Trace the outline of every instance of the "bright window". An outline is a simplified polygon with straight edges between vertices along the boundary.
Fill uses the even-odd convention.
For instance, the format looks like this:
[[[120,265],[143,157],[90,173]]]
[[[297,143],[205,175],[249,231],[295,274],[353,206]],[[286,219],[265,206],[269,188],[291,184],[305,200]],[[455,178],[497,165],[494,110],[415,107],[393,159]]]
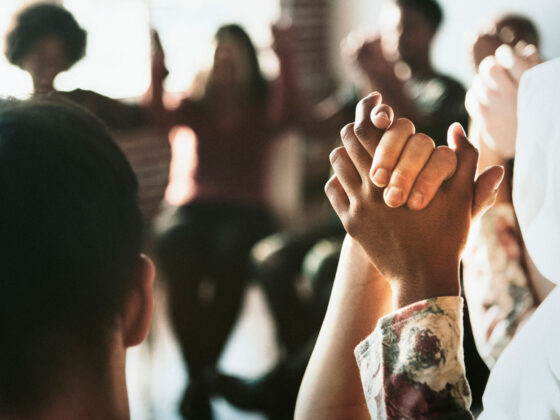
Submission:
[[[78,88],[90,89],[115,98],[140,96],[146,89],[149,82],[149,29],[150,23],[159,31],[166,54],[167,65],[171,73],[167,81],[167,88],[172,91],[182,91],[188,88],[196,73],[210,63],[212,48],[211,40],[215,31],[221,24],[235,22],[242,24],[248,31],[259,48],[264,67],[273,71],[274,63],[269,49],[270,41],[270,26],[279,16],[279,0],[66,0],[59,2],[72,12],[81,26],[88,32],[88,43],[86,56],[69,71],[59,76],[54,83],[58,89],[67,90]],[[0,58],[0,95],[25,96],[31,92],[32,86],[29,76],[19,68],[9,65],[3,54]],[[4,36],[14,13],[30,1],[21,0],[1,0],[0,5],[0,31]]]

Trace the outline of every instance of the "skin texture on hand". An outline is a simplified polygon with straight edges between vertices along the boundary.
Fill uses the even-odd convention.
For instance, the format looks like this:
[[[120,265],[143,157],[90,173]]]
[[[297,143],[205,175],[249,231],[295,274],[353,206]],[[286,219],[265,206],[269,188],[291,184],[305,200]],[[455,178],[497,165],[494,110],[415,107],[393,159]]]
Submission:
[[[460,255],[465,245],[471,218],[495,199],[495,191],[503,175],[503,167],[493,167],[481,175],[475,185],[474,181],[478,156],[478,152],[465,136],[464,132],[459,125],[453,125],[449,131],[449,143],[457,157],[457,167],[452,177],[444,183],[436,186],[437,193],[428,206],[419,211],[412,211],[406,207],[390,208],[385,201],[391,202],[391,191],[385,193],[369,179],[373,157],[374,165],[391,155],[397,156],[396,168],[389,177],[389,184],[404,179],[413,180],[422,179],[423,171],[430,168],[429,163],[435,152],[430,155],[426,150],[433,150],[433,145],[423,139],[419,149],[425,165],[416,165],[403,151],[417,142],[413,124],[407,120],[399,120],[385,132],[375,127],[370,117],[372,109],[380,104],[380,97],[371,95],[361,101],[357,109],[355,124],[349,124],[341,132],[344,147],[333,150],[331,161],[336,175],[325,186],[327,195],[347,231],[362,247],[376,267],[392,286],[394,306],[401,307],[419,300],[439,296],[459,295],[458,271]],[[433,162],[440,162],[445,157],[436,155]]]

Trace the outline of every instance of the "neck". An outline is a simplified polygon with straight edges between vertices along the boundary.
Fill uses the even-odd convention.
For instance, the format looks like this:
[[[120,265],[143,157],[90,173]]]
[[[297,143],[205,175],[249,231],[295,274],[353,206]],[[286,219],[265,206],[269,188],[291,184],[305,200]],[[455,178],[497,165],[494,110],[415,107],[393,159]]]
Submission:
[[[429,56],[426,56],[426,58],[417,62],[412,65],[410,65],[413,78],[420,79],[430,78],[435,74],[430,61]]]
[[[14,416],[0,414],[0,420],[46,420],[69,419],[108,420],[126,420],[130,419],[125,374],[125,351],[115,349],[111,357],[111,361],[105,381],[92,377],[91,369],[74,369],[63,379],[64,383],[59,390],[39,411],[31,414]]]
[[[34,89],[34,93],[37,94],[46,94],[51,92],[54,91],[54,85],[52,82],[48,84],[38,82],[38,81],[34,80],[33,83]]]

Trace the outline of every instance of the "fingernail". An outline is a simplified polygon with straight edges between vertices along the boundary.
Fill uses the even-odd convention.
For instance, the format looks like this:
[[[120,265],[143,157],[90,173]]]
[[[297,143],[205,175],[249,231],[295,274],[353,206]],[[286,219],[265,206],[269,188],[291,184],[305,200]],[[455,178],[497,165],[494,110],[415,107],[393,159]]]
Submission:
[[[456,124],[456,128],[455,128],[457,133],[465,137],[467,137],[467,134],[464,128],[461,124],[457,122]]]
[[[392,187],[387,190],[386,189],[385,197],[385,201],[388,206],[392,207],[396,207],[400,206],[403,202],[403,197],[404,195],[402,190],[398,187]]]
[[[388,183],[389,175],[388,177],[388,172],[386,169],[382,168],[377,168],[374,173],[372,180],[375,185],[379,187],[383,187]]]
[[[417,209],[421,208],[421,207],[423,203],[423,194],[420,192],[414,192],[409,199],[408,202],[409,207]]]
[[[380,112],[376,113],[376,117],[379,118],[383,119],[388,121],[389,120],[389,116],[387,112],[385,111],[378,111]]]
[[[502,45],[495,51],[495,57],[499,64],[506,68],[510,69],[513,67],[515,59],[513,49],[508,45]]]

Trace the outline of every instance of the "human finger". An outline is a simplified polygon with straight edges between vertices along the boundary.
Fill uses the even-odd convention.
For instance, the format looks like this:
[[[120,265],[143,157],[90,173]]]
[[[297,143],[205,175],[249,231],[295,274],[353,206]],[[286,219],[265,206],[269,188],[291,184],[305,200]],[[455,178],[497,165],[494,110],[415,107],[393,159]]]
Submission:
[[[429,136],[420,133],[414,135],[409,138],[396,166],[393,171],[389,182],[384,192],[384,199],[387,205],[391,207],[397,207],[403,205],[407,200],[410,192],[414,183],[435,149],[435,143]]]
[[[394,122],[391,126],[382,136],[376,149],[371,167],[370,174],[371,181],[378,187],[385,187],[389,181],[391,173],[396,165],[409,137],[415,133],[415,126],[409,119],[401,118]]]
[[[474,92],[472,88],[467,91],[465,98],[465,107],[469,115],[473,120],[478,119],[481,117],[483,111],[483,107],[478,101]]]
[[[363,179],[367,179],[368,172],[371,165],[372,159],[368,153],[364,148],[355,133],[354,123],[350,123],[342,129],[341,134],[342,141],[348,155],[354,167]]]
[[[472,216],[475,217],[494,204],[497,196],[498,189],[504,177],[504,170],[503,166],[491,166],[483,171],[478,177],[475,183],[472,210]]]
[[[474,98],[478,103],[482,105],[487,106],[491,103],[493,94],[494,94],[485,83],[481,76],[478,73],[473,79],[471,87],[469,90],[472,94]]]
[[[390,127],[394,119],[394,113],[393,109],[389,105],[381,103],[372,109],[370,116],[372,123],[373,121],[374,126],[381,130],[385,130]]]
[[[472,191],[478,160],[478,151],[474,145],[469,141],[463,128],[459,123],[454,123],[449,127],[448,134],[448,143],[451,148],[457,155],[457,169],[452,179],[450,180],[452,187],[460,191],[465,191],[472,195]]]
[[[443,182],[453,176],[457,167],[457,157],[454,151],[446,146],[440,146],[434,150],[427,163],[414,184],[407,202],[407,206],[413,210],[420,210],[428,206],[436,194]]]
[[[498,63],[504,67],[508,71],[512,78],[515,83],[518,84],[523,73],[534,65],[517,54],[515,52],[511,46],[504,44],[499,47],[496,51],[495,56]]]
[[[355,115],[354,132],[362,145],[373,158],[377,144],[378,144],[383,131],[376,127],[370,116],[373,109],[380,105],[382,100],[381,94],[378,92],[374,92],[360,100],[356,108]]]
[[[533,44],[528,44],[522,40],[516,44],[514,48],[516,53],[522,57],[527,60],[530,65],[535,65],[542,61],[541,60],[537,47]]]
[[[338,216],[342,219],[344,214],[346,213],[349,207],[349,199],[342,185],[336,175],[334,175],[326,182],[324,189],[328,199]]]
[[[509,74],[508,70],[500,64],[494,56],[489,56],[482,61],[479,67],[479,74],[481,80],[487,88],[496,91],[504,91],[502,90],[514,91],[516,85]]]
[[[331,152],[329,158],[335,174],[348,196],[358,190],[362,184],[361,178],[346,150],[345,147],[338,147]]]

